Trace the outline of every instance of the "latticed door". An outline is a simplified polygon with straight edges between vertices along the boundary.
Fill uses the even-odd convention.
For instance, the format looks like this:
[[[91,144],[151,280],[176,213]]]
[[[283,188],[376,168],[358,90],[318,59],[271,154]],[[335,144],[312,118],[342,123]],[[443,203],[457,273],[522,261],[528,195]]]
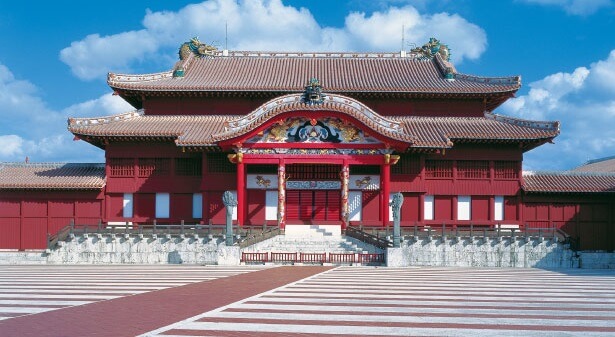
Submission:
[[[340,191],[336,190],[319,190],[315,191],[309,190],[288,190],[286,196],[286,214],[287,220],[318,221],[333,221],[340,220]]]

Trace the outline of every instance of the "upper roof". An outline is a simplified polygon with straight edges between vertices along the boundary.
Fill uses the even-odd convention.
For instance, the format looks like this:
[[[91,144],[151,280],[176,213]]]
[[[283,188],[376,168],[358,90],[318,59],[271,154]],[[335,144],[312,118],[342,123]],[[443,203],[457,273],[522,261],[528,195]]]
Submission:
[[[615,192],[615,173],[600,173],[578,172],[567,171],[553,172],[538,172],[524,171],[523,176],[524,182],[522,187],[526,192],[569,193],[589,193],[606,192],[611,193]]]
[[[615,156],[607,157],[588,161],[582,165],[578,167],[573,169],[572,171],[581,172],[608,172],[615,173]]]
[[[105,184],[105,168],[104,164],[92,163],[0,163],[0,189],[41,189],[64,190],[99,190],[103,188]]]
[[[287,53],[210,50],[203,54],[188,51],[183,53],[186,43],[179,52],[183,57],[172,70],[160,73],[132,75],[109,73],[107,84],[137,108],[141,107],[142,94],[153,95],[195,93],[205,94],[213,92],[235,93],[243,92],[284,94],[303,91],[308,78],[317,78],[328,93],[342,93],[347,95],[380,93],[403,94],[420,97],[434,96],[475,97],[485,98],[487,107],[490,112],[520,88],[521,81],[519,76],[503,77],[483,77],[461,74],[439,52],[428,57],[416,50],[408,53]]]
[[[340,95],[328,94],[321,104],[309,104],[301,100],[302,95],[293,93],[267,102],[249,115],[145,115],[142,110],[112,116],[96,118],[71,118],[68,122],[68,129],[75,135],[100,147],[110,138],[123,140],[150,139],[154,138],[172,140],[179,146],[190,147],[216,147],[218,142],[238,137],[283,114],[292,111],[316,111],[320,110],[333,111],[359,121],[374,132],[395,140],[409,144],[409,148],[450,148],[454,142],[476,142],[521,143],[525,151],[552,139],[559,134],[559,122],[538,122],[506,117],[487,112],[483,117],[465,117],[381,116],[357,101]]]

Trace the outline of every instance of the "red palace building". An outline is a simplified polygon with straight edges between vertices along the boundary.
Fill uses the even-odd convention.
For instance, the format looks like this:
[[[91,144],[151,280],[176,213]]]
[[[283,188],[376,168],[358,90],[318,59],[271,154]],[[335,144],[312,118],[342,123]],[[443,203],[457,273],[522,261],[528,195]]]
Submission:
[[[180,223],[224,224],[225,212],[221,197],[225,190],[235,191],[238,203],[234,219],[242,226],[279,225],[309,223],[340,225],[386,226],[392,222],[388,201],[393,193],[404,193],[401,226],[482,225],[506,224],[523,228],[556,226],[579,240],[581,250],[615,250],[615,174],[599,172],[522,172],[523,153],[551,141],[560,133],[559,122],[521,120],[492,112],[521,88],[520,77],[481,77],[459,73],[449,61],[448,48],[434,39],[424,46],[405,53],[273,53],[218,50],[195,39],[180,46],[179,60],[171,70],[159,73],[131,75],[110,73],[107,81],[113,91],[136,108],[132,112],[97,118],[70,118],[67,129],[79,139],[105,150],[105,164],[0,163],[0,249],[45,249],[47,236],[72,222],[78,225],[125,223]]]

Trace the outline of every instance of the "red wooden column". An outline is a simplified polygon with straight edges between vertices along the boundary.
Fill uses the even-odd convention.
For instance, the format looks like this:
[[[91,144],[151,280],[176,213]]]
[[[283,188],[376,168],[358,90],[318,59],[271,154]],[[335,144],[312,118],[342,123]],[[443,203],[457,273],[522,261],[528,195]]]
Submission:
[[[245,225],[245,221],[246,200],[245,167],[241,154],[238,154],[237,159],[237,200],[238,204],[237,209],[237,223],[241,226]]]
[[[389,222],[389,206],[390,184],[390,164],[389,155],[385,155],[385,161],[381,168],[381,206],[382,222],[382,226],[385,227]]]

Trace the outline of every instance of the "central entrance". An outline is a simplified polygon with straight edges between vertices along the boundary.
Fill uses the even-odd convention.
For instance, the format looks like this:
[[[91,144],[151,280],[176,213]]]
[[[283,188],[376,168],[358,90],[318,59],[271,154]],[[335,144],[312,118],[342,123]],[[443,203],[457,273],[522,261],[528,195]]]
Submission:
[[[303,221],[340,221],[341,197],[341,189],[331,189],[329,182],[339,183],[340,179],[341,165],[313,164],[289,164],[287,167],[287,174],[290,185],[299,186],[303,187],[299,189],[294,189],[289,186],[286,195],[286,218],[290,221],[296,220]],[[299,183],[294,185],[292,182]]]
[[[339,190],[326,190],[322,191],[318,190],[314,191],[310,190],[288,190],[286,197],[287,220],[316,221],[336,221],[340,220],[340,202],[341,198]]]

